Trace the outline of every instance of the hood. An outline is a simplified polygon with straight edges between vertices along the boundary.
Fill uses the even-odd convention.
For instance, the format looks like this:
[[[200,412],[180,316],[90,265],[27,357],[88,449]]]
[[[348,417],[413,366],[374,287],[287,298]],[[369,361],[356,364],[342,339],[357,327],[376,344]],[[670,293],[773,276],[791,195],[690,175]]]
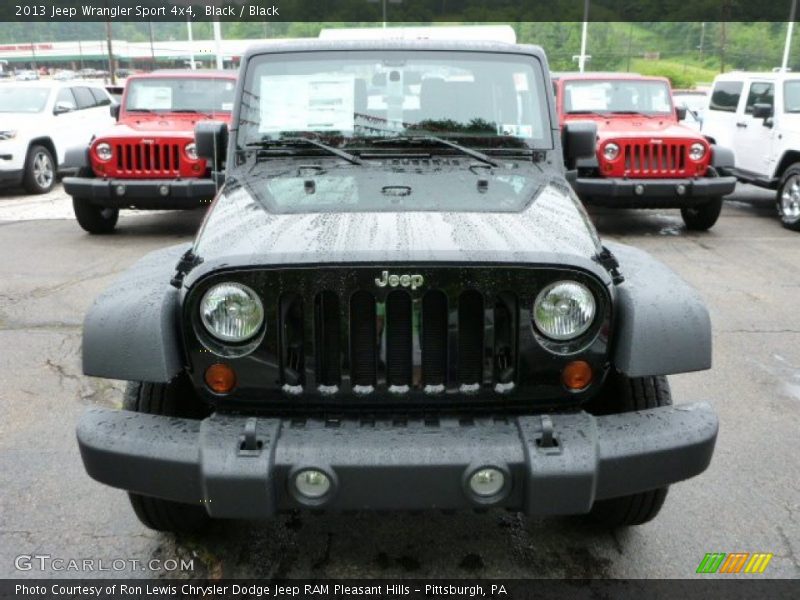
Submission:
[[[597,266],[592,259],[600,249],[599,239],[588,217],[569,186],[562,180],[544,180],[534,199],[520,212],[447,212],[425,211],[390,212],[322,212],[279,214],[268,212],[264,203],[255,199],[245,187],[239,186],[222,192],[208,214],[195,242],[193,253],[203,261],[192,273],[186,284],[214,268],[259,265],[283,265],[414,262],[569,264],[597,272]]]
[[[668,116],[663,118],[657,117],[624,116],[612,117],[592,117],[587,119],[587,115],[580,115],[581,120],[591,120],[597,124],[598,134],[600,141],[608,139],[630,139],[651,138],[655,136],[660,138],[701,139],[697,132],[690,129],[684,125],[680,124]]]
[[[43,120],[43,114],[41,113],[0,113],[0,131],[13,130],[23,130],[42,126]]]
[[[183,116],[173,115],[156,116],[149,115],[138,118],[128,116],[109,129],[103,137],[154,135],[167,135],[193,137],[195,126],[198,122],[209,120],[207,115],[187,115]],[[227,120],[215,116],[215,120]]]

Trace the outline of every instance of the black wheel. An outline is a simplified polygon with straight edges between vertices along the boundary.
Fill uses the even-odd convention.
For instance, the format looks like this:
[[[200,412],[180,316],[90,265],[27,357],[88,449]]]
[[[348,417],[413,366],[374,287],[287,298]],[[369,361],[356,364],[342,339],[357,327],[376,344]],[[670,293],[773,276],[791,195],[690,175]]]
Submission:
[[[43,194],[52,190],[56,180],[56,167],[54,158],[51,152],[46,147],[39,145],[34,145],[30,147],[27,155],[23,179],[23,184],[26,191],[32,194]]]
[[[800,163],[795,163],[786,170],[781,180],[777,194],[777,209],[783,225],[787,228],[794,231],[800,231]]]
[[[595,414],[614,414],[672,405],[671,394],[667,378],[662,376],[656,377],[628,378],[621,374],[615,373],[609,377],[603,392],[593,400],[589,409]],[[657,516],[667,495],[668,487],[657,489],[621,497],[596,501],[589,515],[593,522],[607,528],[614,528],[644,524]]]
[[[87,199],[79,198],[73,198],[73,207],[76,218],[80,226],[86,231],[93,234],[107,234],[113,232],[117,223],[119,214],[119,210],[115,208],[106,208],[93,205]]]
[[[208,414],[204,405],[194,394],[193,390],[184,378],[179,377],[168,384],[129,382],[126,388],[123,404],[123,409],[144,413],[187,418],[202,418]],[[200,531],[209,525],[210,518],[204,507],[145,496],[130,492],[129,497],[134,513],[144,525],[154,530],[177,533],[187,533]]]
[[[711,228],[717,221],[720,215],[722,207],[723,199],[720,197],[711,199],[709,202],[690,207],[681,208],[681,214],[687,229],[691,231],[705,231]]]

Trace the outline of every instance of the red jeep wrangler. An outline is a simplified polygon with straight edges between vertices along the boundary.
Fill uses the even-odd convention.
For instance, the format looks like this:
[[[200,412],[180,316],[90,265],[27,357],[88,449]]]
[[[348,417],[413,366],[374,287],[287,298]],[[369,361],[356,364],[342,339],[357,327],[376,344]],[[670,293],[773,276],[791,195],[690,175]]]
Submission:
[[[596,122],[598,130],[596,157],[567,166],[574,172],[573,187],[585,204],[626,208],[679,208],[688,230],[706,230],[713,226],[720,214],[723,196],[734,191],[736,178],[725,175],[725,170],[733,167],[733,155],[730,150],[712,145],[698,133],[680,124],[685,108],[674,109],[669,82],[666,78],[648,77],[627,73],[569,73],[553,77],[560,123],[579,120]]]
[[[118,122],[110,129],[94,138],[87,149],[81,149],[65,159],[69,166],[78,169],[78,176],[63,178],[65,191],[72,196],[75,215],[82,228],[91,233],[108,233],[114,230],[120,208],[155,209],[187,209],[207,205],[213,199],[217,188],[212,166],[197,155],[194,140],[194,127],[197,122],[210,119],[228,122],[233,104],[236,72],[206,71],[157,71],[149,74],[132,76],[128,79],[120,104],[110,107]]]

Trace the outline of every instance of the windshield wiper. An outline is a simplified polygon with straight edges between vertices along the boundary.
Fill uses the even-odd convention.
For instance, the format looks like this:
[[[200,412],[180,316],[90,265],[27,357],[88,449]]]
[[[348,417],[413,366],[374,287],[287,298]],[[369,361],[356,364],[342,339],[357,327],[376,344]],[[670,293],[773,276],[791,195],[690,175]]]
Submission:
[[[344,151],[314,139],[305,137],[285,137],[274,140],[263,140],[260,142],[255,142],[246,144],[247,147],[268,148],[272,146],[307,144],[314,146],[339,157],[353,164],[360,165],[365,164],[362,160],[356,156]]]
[[[499,167],[500,164],[485,154],[479,151],[446,139],[430,135],[421,135],[419,136],[401,136],[390,138],[374,140],[372,143],[376,145],[382,144],[431,142],[446,146],[457,150],[464,154],[472,157],[493,167]]]
[[[154,112],[150,109],[142,108],[126,108],[126,112],[145,113],[150,113]]]
[[[602,117],[607,117],[609,113],[593,110],[571,110],[566,112],[566,114],[573,115],[596,115]]]

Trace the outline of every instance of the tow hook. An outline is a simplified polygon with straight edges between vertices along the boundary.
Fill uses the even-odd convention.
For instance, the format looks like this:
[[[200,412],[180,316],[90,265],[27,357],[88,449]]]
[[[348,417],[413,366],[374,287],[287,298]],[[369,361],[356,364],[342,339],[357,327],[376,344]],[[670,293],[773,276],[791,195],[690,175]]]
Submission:
[[[239,438],[239,447],[238,456],[258,456],[261,452],[263,446],[263,442],[257,438],[256,430],[257,418],[247,418],[243,431]]]
[[[554,427],[552,419],[549,415],[541,415],[541,434],[535,441],[537,446],[540,451],[546,454],[561,454],[561,448],[554,431]]]

